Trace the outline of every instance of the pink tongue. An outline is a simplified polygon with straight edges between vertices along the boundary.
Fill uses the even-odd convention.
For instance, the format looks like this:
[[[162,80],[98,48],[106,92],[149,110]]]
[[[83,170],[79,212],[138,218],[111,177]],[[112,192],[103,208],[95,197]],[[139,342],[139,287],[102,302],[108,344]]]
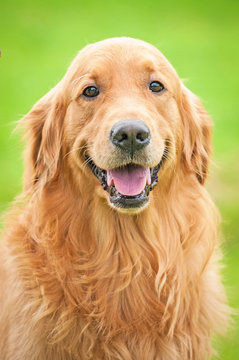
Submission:
[[[150,184],[151,182],[150,169],[145,167],[137,166],[126,166],[122,168],[119,168],[107,171],[107,183],[109,187],[114,184],[117,190],[121,195],[134,196],[139,194],[143,191],[146,184]]]

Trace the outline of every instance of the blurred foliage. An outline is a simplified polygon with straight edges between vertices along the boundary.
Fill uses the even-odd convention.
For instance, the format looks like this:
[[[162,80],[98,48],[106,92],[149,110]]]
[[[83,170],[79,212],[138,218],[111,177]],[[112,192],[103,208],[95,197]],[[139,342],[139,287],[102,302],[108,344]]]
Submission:
[[[239,227],[238,223],[239,205],[239,108],[238,104],[239,84],[239,2],[235,0],[221,1],[198,1],[124,0],[120,1],[110,0],[99,1],[95,0],[86,1],[78,0],[38,0],[6,1],[0,2],[0,46],[2,54],[0,62],[0,211],[4,210],[9,202],[21,191],[22,163],[21,155],[23,147],[19,134],[13,132],[17,120],[30,110],[33,104],[60,80],[69,64],[80,48],[89,43],[113,36],[129,36],[143,39],[155,45],[166,55],[188,87],[199,96],[214,120],[214,162],[208,187],[222,214],[223,221],[222,226],[225,240],[224,247],[226,268],[223,273],[230,303],[234,308],[239,306]],[[239,321],[235,318],[235,323],[226,340],[216,339],[221,360],[239,360]]]

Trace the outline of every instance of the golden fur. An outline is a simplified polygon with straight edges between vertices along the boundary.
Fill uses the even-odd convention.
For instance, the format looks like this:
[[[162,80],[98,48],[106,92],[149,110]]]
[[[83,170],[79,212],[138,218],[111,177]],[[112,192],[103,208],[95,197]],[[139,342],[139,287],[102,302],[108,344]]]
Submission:
[[[210,343],[211,335],[225,329],[228,312],[223,288],[220,280],[218,263],[220,256],[217,237],[218,217],[217,211],[204,186],[211,149],[211,120],[195,96],[182,84],[173,68],[159,51],[145,42],[127,38],[106,40],[86,47],[78,54],[62,80],[49,93],[39,100],[22,121],[26,129],[27,146],[25,155],[24,193],[14,206],[1,242],[0,261],[1,304],[0,325],[0,348],[1,360],[177,360],[202,360],[210,358],[212,351]],[[143,210],[123,213],[110,207],[108,196],[85,162],[83,157],[86,150],[97,166],[105,169],[118,166],[123,162],[108,140],[108,132],[117,121],[126,119],[143,119],[152,132],[152,140],[142,163],[154,167],[162,156],[164,139],[168,139],[169,153],[159,173],[159,184],[150,194],[150,204]],[[95,99],[84,99],[81,94],[84,86],[100,83],[101,95]],[[158,79],[166,84],[167,91],[158,96],[148,91],[148,81]]]

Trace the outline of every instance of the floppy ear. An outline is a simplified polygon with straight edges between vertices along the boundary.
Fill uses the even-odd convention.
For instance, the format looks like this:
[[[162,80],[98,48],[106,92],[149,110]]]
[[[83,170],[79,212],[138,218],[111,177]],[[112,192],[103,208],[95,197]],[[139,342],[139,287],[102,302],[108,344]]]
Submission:
[[[197,97],[184,86],[182,84],[181,107],[181,112],[183,124],[183,143],[182,160],[187,169],[187,170],[195,172],[196,177],[201,184],[204,184],[208,173],[209,157],[212,150],[211,138],[212,132],[212,122],[208,114],[204,108],[200,103]]]
[[[27,141],[27,146],[25,154],[25,168],[24,181],[25,189],[28,189],[36,183],[40,183],[43,185],[56,177],[60,162],[60,157],[62,142],[63,121],[65,114],[65,107],[62,100],[55,87],[47,94],[37,102],[31,110],[21,121],[25,128],[25,133]]]

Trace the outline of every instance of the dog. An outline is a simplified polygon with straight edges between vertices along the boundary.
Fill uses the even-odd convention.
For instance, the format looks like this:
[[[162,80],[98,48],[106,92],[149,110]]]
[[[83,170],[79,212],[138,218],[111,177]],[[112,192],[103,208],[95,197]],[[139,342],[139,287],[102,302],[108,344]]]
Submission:
[[[185,87],[172,66],[157,48],[143,41],[127,38],[113,38],[86,46],[75,58],[63,78],[51,91],[41,98],[21,121],[25,129],[26,147],[23,191],[9,214],[0,248],[0,310],[0,352],[2,360],[190,360],[205,360],[212,356],[211,336],[224,330],[228,321],[227,301],[220,278],[220,252],[217,231],[219,219],[218,212],[205,187],[211,150],[212,121],[197,97]]]

